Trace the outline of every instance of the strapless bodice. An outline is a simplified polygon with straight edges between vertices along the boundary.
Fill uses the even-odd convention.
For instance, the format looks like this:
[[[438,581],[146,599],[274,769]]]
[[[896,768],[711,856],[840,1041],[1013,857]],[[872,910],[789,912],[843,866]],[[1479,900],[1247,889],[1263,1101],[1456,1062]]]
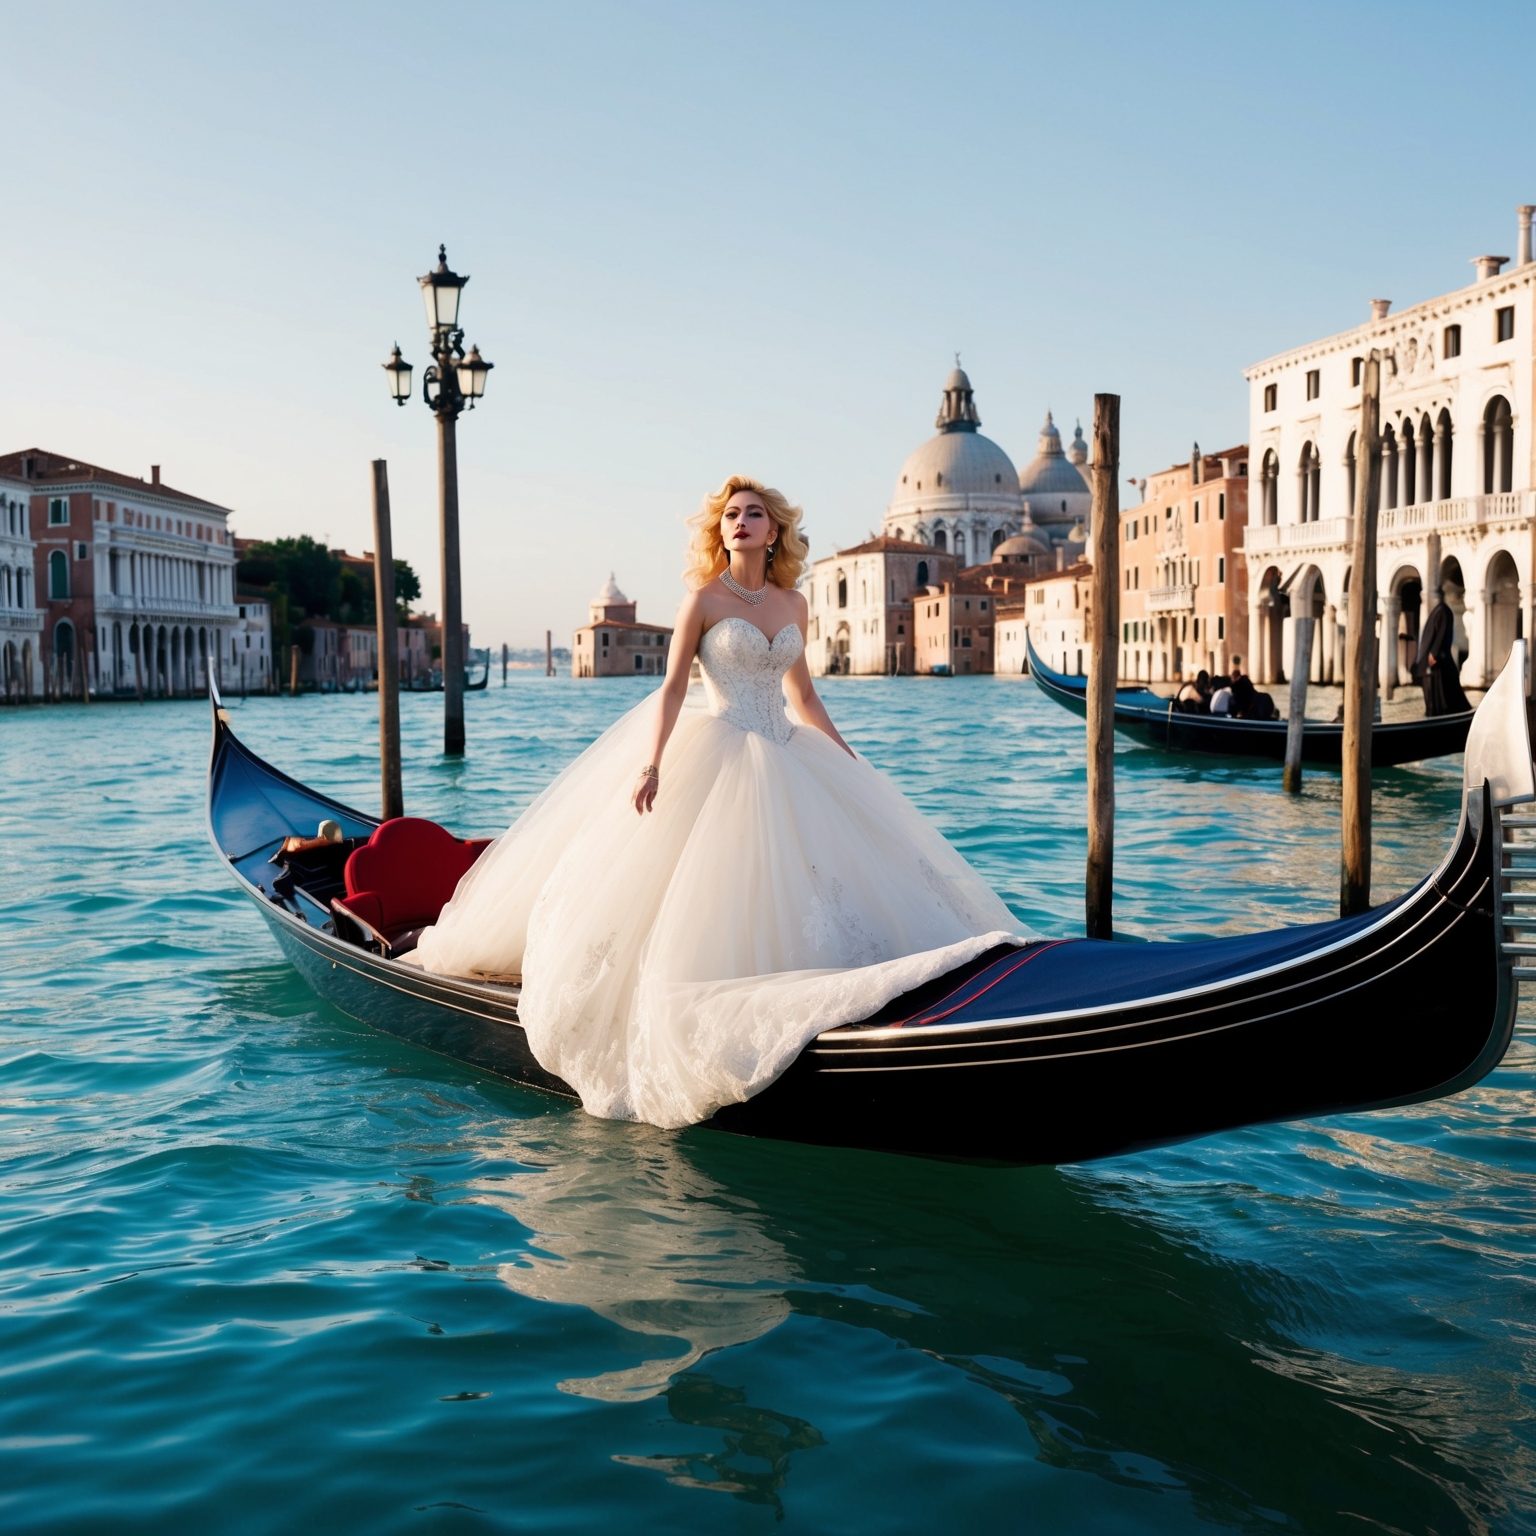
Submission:
[[[705,632],[699,646],[700,664],[708,685],[711,712],[735,725],[782,744],[787,741],[795,728],[786,713],[781,679],[803,652],[803,637],[795,623],[786,624],[771,640],[750,620],[732,616],[718,622]]]

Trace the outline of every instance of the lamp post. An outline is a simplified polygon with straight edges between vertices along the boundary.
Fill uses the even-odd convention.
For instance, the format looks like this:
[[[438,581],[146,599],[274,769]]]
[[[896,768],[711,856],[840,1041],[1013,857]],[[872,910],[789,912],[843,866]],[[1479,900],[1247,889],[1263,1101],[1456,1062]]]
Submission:
[[[458,317],[460,298],[469,276],[454,273],[447,267],[445,246],[440,245],[438,267],[419,279],[429,323],[433,364],[424,371],[422,398],[437,419],[440,499],[440,558],[443,588],[442,605],[443,620],[442,667],[445,709],[444,752],[461,756],[465,748],[463,696],[464,668],[456,445],[456,423],[461,412],[483,397],[487,375],[494,365],[483,360],[474,345],[466,356]],[[413,370],[396,345],[384,366],[393,400],[402,407],[411,396]]]

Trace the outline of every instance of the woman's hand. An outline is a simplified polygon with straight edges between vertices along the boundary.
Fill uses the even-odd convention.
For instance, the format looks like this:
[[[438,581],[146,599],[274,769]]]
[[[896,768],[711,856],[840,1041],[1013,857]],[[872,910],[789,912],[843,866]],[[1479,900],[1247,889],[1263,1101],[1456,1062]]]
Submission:
[[[637,781],[632,797],[632,801],[638,814],[642,814],[653,809],[656,796],[659,786],[659,776],[653,768],[643,772]]]

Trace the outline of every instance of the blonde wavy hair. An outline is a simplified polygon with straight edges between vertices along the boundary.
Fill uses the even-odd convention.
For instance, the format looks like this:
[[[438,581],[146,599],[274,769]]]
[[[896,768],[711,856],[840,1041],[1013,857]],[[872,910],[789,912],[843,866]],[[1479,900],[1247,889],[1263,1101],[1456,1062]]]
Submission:
[[[781,588],[794,589],[804,569],[809,546],[798,530],[804,513],[781,493],[746,475],[732,475],[714,492],[705,497],[698,512],[689,519],[690,536],[684,578],[689,590],[698,590],[726,570],[729,562],[721,534],[721,517],[730,498],[743,490],[758,494],[778,530],[767,569],[767,580]]]

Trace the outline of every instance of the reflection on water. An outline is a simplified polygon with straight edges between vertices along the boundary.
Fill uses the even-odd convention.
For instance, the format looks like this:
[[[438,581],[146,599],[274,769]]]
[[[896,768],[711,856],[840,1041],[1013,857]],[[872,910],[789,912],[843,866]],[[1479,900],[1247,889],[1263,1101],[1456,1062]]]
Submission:
[[[619,1464],[662,1472],[673,1486],[728,1493],[748,1503],[770,1505],[781,1519],[784,1513],[780,1495],[789,1473],[791,1453],[826,1444],[818,1429],[802,1419],[749,1405],[745,1391],[721,1385],[702,1373],[684,1375],[665,1390],[665,1397],[673,1419],[682,1424],[724,1431],[724,1450],[677,1455],[614,1455]]]
[[[537,1300],[584,1307],[647,1341],[666,1339],[679,1346],[631,1367],[559,1382],[561,1391],[612,1402],[653,1397],[710,1353],[756,1339],[777,1327],[791,1312],[782,1286],[795,1271],[783,1249],[764,1234],[753,1210],[735,1201],[686,1157],[675,1136],[644,1126],[616,1138],[610,1129],[575,1113],[562,1121],[558,1157],[517,1178],[510,1193],[482,1196],[503,1205],[532,1235],[527,1255],[499,1267],[502,1280],[518,1293]],[[527,1161],[539,1162],[539,1148],[521,1154]]]

